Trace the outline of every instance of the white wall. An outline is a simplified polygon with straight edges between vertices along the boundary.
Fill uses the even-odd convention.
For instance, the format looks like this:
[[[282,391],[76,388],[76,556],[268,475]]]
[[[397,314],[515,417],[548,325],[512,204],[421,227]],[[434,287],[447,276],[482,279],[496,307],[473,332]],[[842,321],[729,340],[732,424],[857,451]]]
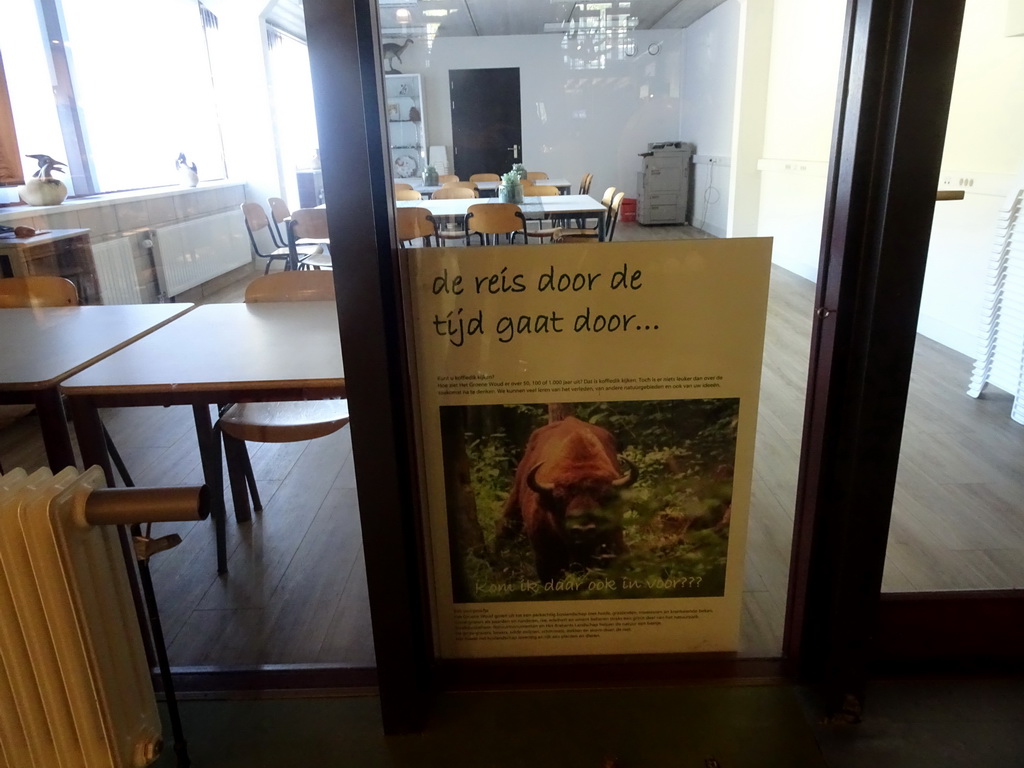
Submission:
[[[845,7],[843,2],[814,0],[775,0],[762,159],[758,166],[762,174],[757,235],[774,237],[773,262],[812,280],[816,279],[824,205],[826,177],[838,80]]]
[[[919,326],[921,333],[972,357],[978,352],[978,333],[984,296],[985,276],[999,210],[1007,194],[1021,185],[1024,167],[1024,37],[1006,37],[1007,0],[967,0],[943,157],[941,187],[965,189],[965,200],[936,203]]]
[[[613,185],[635,198],[639,155],[649,142],[686,139],[680,136],[680,95],[682,64],[682,30],[636,32],[637,56],[621,61],[610,61],[604,70],[579,71],[567,69],[559,35],[514,36],[435,39],[431,52],[418,41],[403,53],[401,72],[422,74],[425,100],[425,117],[428,145],[446,145],[451,153],[452,133],[448,92],[448,71],[454,69],[518,67],[520,72],[524,163],[528,170],[541,170],[576,182],[586,171],[594,174],[592,193]],[[651,56],[647,47],[654,42],[661,45],[659,52]]]
[[[682,140],[696,143],[697,156],[694,168],[694,225],[716,236],[725,236],[729,206],[731,150],[734,114],[734,98],[738,52],[740,4],[737,0],[728,0],[684,30],[683,81],[681,104]]]

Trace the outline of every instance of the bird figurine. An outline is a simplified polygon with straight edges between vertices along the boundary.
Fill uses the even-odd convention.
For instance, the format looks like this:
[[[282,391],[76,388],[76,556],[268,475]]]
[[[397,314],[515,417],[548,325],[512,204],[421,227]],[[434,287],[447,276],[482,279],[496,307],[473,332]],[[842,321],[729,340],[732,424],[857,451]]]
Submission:
[[[23,202],[35,206],[46,206],[60,204],[67,197],[68,191],[67,186],[59,179],[52,177],[52,172],[56,171],[65,173],[66,164],[44,154],[25,155],[37,161],[38,167],[32,177],[27,179],[25,184],[17,188],[18,194]]]
[[[43,154],[32,154],[26,156],[36,160],[38,163],[38,168],[33,175],[33,178],[51,179],[52,171],[65,172],[66,164],[47,155]]]
[[[186,186],[193,187],[197,186],[198,182],[198,175],[196,163],[188,163],[185,153],[180,152],[175,163],[175,166],[181,176],[182,184]]]

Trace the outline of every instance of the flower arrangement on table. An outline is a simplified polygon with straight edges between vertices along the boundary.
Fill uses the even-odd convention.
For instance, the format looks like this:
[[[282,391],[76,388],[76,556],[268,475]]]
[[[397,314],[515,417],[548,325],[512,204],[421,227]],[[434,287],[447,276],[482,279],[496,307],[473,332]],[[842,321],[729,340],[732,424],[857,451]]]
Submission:
[[[499,199],[503,202],[522,204],[524,199],[521,178],[514,170],[502,175],[499,190]]]

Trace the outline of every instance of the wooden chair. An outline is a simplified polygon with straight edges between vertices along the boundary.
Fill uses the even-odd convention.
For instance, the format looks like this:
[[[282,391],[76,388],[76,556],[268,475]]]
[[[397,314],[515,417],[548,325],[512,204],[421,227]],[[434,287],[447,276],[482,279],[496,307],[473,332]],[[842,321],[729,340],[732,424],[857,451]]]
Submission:
[[[25,308],[78,306],[79,299],[76,287],[70,280],[58,276],[37,275],[36,276],[0,278],[0,308]],[[107,451],[125,486],[130,487],[135,485],[106,427],[102,426]]]
[[[400,190],[412,190],[413,186],[411,184],[396,182],[394,184],[394,189],[396,192]]]
[[[471,175],[470,174],[469,181],[474,182],[487,182],[500,181],[501,177],[497,174],[491,173],[479,173]]]
[[[281,228],[283,224],[291,215],[290,209],[284,199],[277,197],[271,197],[267,199],[271,216],[272,226],[270,231],[275,247],[282,247],[286,246],[286,237]]]
[[[244,216],[245,224],[249,237],[252,250],[256,256],[267,260],[265,275],[269,273],[272,263],[279,260],[285,263],[285,269],[293,269],[295,264],[315,255],[322,255],[323,249],[318,245],[307,245],[297,246],[294,258],[288,246],[277,246],[273,236],[271,224],[262,206],[257,203],[243,203],[240,207]],[[265,251],[261,249],[257,241],[256,235],[263,230],[271,231],[270,237],[275,243],[274,248]]]
[[[624,191],[615,194],[609,206],[609,213],[607,217],[607,229],[604,242],[612,242],[622,201],[625,197]],[[563,229],[560,238],[560,242],[596,242],[599,238],[599,233],[596,229]]]
[[[546,239],[552,239],[563,230],[560,225],[547,222],[548,226],[542,226],[540,221],[537,219],[538,229],[531,229],[527,228],[526,237],[527,243],[531,237],[537,239],[542,242]],[[558,188],[550,185],[543,185],[531,184],[524,189],[524,194],[532,197],[555,196],[559,196],[560,192]],[[515,238],[513,235],[513,242]]]
[[[56,276],[30,276],[28,277],[11,277],[0,279],[0,308],[51,307],[74,306],[79,303],[77,290],[74,284],[65,278]]]
[[[525,243],[526,235],[526,220],[519,206],[512,203],[481,203],[469,206],[465,219],[465,240],[467,246],[471,244],[471,235],[476,234],[480,236],[481,245],[502,234],[513,236],[518,233],[523,233]]]
[[[422,196],[420,192],[411,188],[407,190],[396,189],[395,193],[395,199],[398,200],[408,201],[413,200],[417,201],[422,199]]]
[[[333,263],[329,252],[330,242],[325,208],[296,209],[286,224],[289,251],[293,259],[292,268],[320,270],[333,268]],[[303,244],[320,246],[320,252],[299,259],[299,255]]]
[[[231,493],[237,522],[245,522],[251,518],[249,502],[251,496],[253,510],[260,511],[262,507],[245,442],[298,442],[328,435],[344,427],[349,421],[347,400],[325,400],[233,404],[223,407],[215,428],[223,440]],[[258,278],[246,286],[245,303],[291,301],[334,301],[333,273],[312,271],[291,271]]]
[[[464,225],[464,216],[444,216],[435,218],[436,232],[439,245],[444,241],[465,240],[467,235]],[[471,199],[479,197],[479,193],[474,182],[465,182],[468,186],[446,184],[432,194],[434,200],[447,199]]]
[[[578,194],[583,195],[589,194],[589,192],[593,178],[593,174],[585,173],[580,182]]]
[[[431,246],[430,237],[438,238],[437,231],[437,225],[429,210],[425,208],[402,208],[396,210],[396,227],[400,244],[411,243],[414,239],[423,238],[425,246]]]
[[[441,185],[442,189],[447,188],[463,188],[475,190],[478,189],[475,181],[455,181],[453,182],[446,182]],[[436,191],[434,194],[436,198]]]
[[[445,185],[433,193],[432,199],[467,199],[479,197],[479,192],[474,183],[471,187],[461,186]]]
[[[438,179],[438,183],[442,185],[446,183],[455,182],[460,182],[459,176],[450,174],[445,175],[440,175]]]
[[[596,235],[600,220],[595,220],[592,226],[587,223],[587,217],[576,217],[577,226],[572,234],[582,234],[591,231]],[[600,202],[610,214],[610,207],[617,189],[613,186],[607,188]]]
[[[544,172],[532,171],[528,171],[526,178],[532,181],[540,180],[544,180],[549,178],[548,174]]]

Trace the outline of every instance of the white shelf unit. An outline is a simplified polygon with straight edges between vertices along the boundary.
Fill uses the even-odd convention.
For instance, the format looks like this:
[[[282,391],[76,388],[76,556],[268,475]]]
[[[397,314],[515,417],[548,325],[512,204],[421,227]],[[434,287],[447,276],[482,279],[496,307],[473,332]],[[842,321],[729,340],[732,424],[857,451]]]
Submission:
[[[420,74],[386,75],[386,103],[393,179],[398,182],[421,178],[427,159],[427,145],[424,120],[422,83]]]

